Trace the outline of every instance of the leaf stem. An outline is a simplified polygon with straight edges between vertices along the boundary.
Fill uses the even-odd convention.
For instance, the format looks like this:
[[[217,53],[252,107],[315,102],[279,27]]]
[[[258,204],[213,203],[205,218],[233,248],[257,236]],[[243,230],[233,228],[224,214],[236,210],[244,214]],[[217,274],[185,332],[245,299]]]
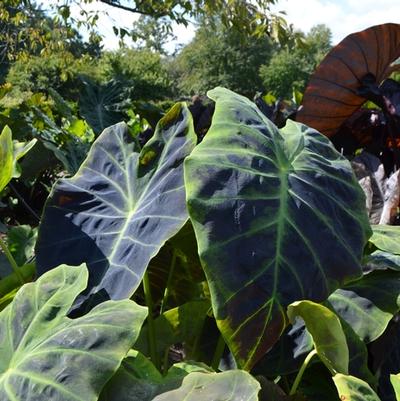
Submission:
[[[211,366],[215,372],[216,371],[219,370],[218,369],[221,358],[222,358],[225,347],[225,342],[223,337],[221,333],[220,335],[217,344],[212,361]]]
[[[168,370],[169,352],[170,348],[168,347],[167,347],[164,353],[164,355],[162,367],[162,374],[165,375],[166,375]]]
[[[18,198],[26,209],[30,212],[37,221],[40,222],[40,218],[38,214],[32,209],[22,196],[10,182],[8,185]]]
[[[169,296],[170,292],[170,287],[175,268],[176,265],[177,253],[175,249],[173,251],[172,258],[167,281],[160,309],[160,313],[161,315],[164,311],[165,307],[167,304],[167,300]]]
[[[153,314],[154,307],[151,292],[149,278],[147,270],[143,277],[143,286],[146,304],[148,308],[148,315],[147,319],[148,327],[148,340],[149,346],[150,356],[155,366],[160,370],[160,364],[157,351],[156,344],[154,323]]]
[[[313,349],[307,356],[304,361],[297,375],[290,391],[289,396],[293,395],[296,393],[298,386],[300,383],[303,375],[308,365],[311,360],[317,353],[316,349]]]
[[[4,253],[10,264],[15,274],[21,283],[21,285],[25,285],[25,281],[19,269],[18,265],[15,260],[8,248],[5,242],[0,238],[0,247]]]

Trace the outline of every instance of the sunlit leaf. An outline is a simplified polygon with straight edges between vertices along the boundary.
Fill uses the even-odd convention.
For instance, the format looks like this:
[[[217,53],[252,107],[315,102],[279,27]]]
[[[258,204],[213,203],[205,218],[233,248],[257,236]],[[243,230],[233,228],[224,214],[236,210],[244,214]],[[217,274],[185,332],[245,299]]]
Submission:
[[[338,373],[333,378],[336,387],[339,395],[339,399],[343,401],[380,401],[380,400],[376,393],[372,389],[369,384],[358,378],[350,375],[345,375]]]
[[[125,124],[119,124],[105,130],[94,144],[87,158],[75,176],[69,179],[62,179],[55,185],[47,202],[41,225],[36,249],[38,270],[40,274],[62,263],[76,265],[86,261],[90,272],[88,293],[100,293],[102,298],[122,299],[131,296],[140,283],[150,259],[156,255],[164,243],[178,231],[187,220],[183,179],[183,161],[195,145],[196,140],[189,111],[185,105],[179,103],[160,121],[153,138],[140,150],[135,140],[131,137]]]
[[[66,316],[76,296],[86,287],[88,274],[86,267],[79,267],[61,266],[42,276],[37,282],[25,285],[20,289],[12,303],[0,313],[0,399],[6,401],[44,400],[49,401],[96,401],[104,384],[118,368],[121,361],[136,339],[146,314],[146,308],[138,306],[131,300],[104,302],[89,313],[77,319],[71,319]]]
[[[162,394],[154,398],[153,401],[214,401],[220,399],[226,401],[258,401],[258,393],[260,389],[260,384],[249,374],[243,371],[237,370],[232,370],[227,372],[217,373],[202,373],[194,372],[185,377],[180,388]]]
[[[399,401],[400,399],[400,374],[395,375],[393,374],[390,375],[390,380],[395,392],[396,398],[397,401]]]
[[[307,330],[311,334],[315,348],[319,357],[332,372],[348,373],[349,357],[349,353],[345,335],[339,319],[334,313],[325,306],[309,301],[297,301],[288,306],[288,316],[293,322],[295,317],[299,316],[304,320]]]
[[[13,151],[12,134],[10,129],[7,125],[2,131],[0,135],[0,193],[11,179],[13,170]]]
[[[373,234],[368,241],[373,244],[377,248],[382,251],[390,253],[397,255],[400,255],[400,226],[384,225],[372,225]]]

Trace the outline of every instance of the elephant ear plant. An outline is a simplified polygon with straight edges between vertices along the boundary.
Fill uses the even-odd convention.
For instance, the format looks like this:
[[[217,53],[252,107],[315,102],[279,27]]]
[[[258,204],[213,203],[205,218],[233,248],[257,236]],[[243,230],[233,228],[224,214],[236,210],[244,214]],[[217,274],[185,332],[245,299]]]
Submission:
[[[289,304],[300,299],[323,301],[339,286],[361,275],[360,261],[365,243],[369,235],[369,227],[364,208],[364,197],[355,179],[349,164],[333,147],[326,138],[316,131],[290,121],[280,132],[249,100],[218,87],[208,94],[217,103],[211,128],[202,143],[198,145],[186,161],[185,178],[189,211],[197,237],[200,255],[210,287],[214,312],[218,325],[240,366],[249,369],[269,350],[280,337],[288,323],[286,309]]]
[[[289,122],[279,131],[250,100],[221,87],[209,92],[209,97],[216,102],[211,128],[198,145],[191,116],[185,104],[178,103],[159,121],[153,137],[142,148],[123,123],[111,126],[100,135],[75,176],[57,181],[47,202],[36,243],[38,282],[23,286],[11,304],[0,314],[0,389],[3,400],[32,400],[77,401],[248,400],[322,400],[339,400],[378,400],[377,380],[367,365],[367,344],[383,335],[398,308],[400,268],[396,268],[396,249],[379,249],[372,241],[365,247],[371,234],[363,195],[348,161],[338,153],[326,137],[301,123]],[[181,291],[179,299],[172,296],[185,273],[196,278],[192,293]],[[169,278],[153,284],[149,272],[162,262]],[[166,287],[161,299],[151,296],[162,283]],[[143,323],[146,311],[134,302],[148,306],[147,320]],[[310,384],[310,377],[316,369],[318,380]],[[371,319],[380,325],[368,330]],[[384,253],[383,261],[375,256],[379,250]],[[390,272],[384,260],[392,262]],[[353,298],[346,307],[348,293]]]

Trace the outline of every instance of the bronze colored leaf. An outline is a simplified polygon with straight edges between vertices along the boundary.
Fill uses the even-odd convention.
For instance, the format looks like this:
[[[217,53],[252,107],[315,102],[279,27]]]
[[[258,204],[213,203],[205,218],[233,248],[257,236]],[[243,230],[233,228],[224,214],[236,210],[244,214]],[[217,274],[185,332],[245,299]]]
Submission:
[[[371,27],[363,31],[349,35],[330,51],[312,76],[305,92],[301,109],[297,112],[297,121],[312,127],[329,137],[333,136],[344,122],[355,112],[360,108],[366,99],[358,94],[358,89],[361,85],[361,79],[371,73],[375,78],[378,85],[399,65],[394,66],[390,65],[400,57],[400,24],[388,23]]]

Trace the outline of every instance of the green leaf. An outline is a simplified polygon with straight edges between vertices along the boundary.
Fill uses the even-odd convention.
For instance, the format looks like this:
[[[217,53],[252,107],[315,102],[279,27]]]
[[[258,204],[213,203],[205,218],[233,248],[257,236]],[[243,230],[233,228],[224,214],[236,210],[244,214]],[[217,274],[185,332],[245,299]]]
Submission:
[[[263,374],[269,377],[274,377],[291,373],[298,371],[307,355],[311,352],[314,346],[312,337],[305,327],[304,321],[300,318],[296,318],[293,326],[287,329],[280,339],[270,352],[267,353],[255,367],[254,371],[259,374]],[[349,358],[349,373],[365,380],[369,383],[374,383],[375,380],[368,368],[368,352],[365,344],[345,320],[339,317],[342,328],[345,335],[348,348]],[[334,311],[331,305],[328,306]],[[312,363],[316,362],[315,358]]]
[[[71,319],[66,316],[77,294],[85,288],[88,275],[87,269],[83,265],[79,267],[61,266],[42,276],[37,282],[25,285],[20,289],[12,303],[0,313],[0,400],[5,401],[33,400],[60,401],[96,401],[103,386],[117,369],[125,355],[136,339],[146,314],[146,308],[140,307],[130,300],[106,302],[96,307],[88,314],[77,319]]]
[[[208,310],[210,309],[210,304],[208,300],[201,300],[199,301],[193,301],[167,311],[155,319],[154,324],[154,329],[157,334],[157,351],[161,358],[167,349],[171,346],[178,343],[185,343],[185,350],[193,346],[196,339],[200,336]],[[148,342],[147,344],[148,334],[148,326],[145,326],[142,330],[135,346],[136,349],[149,356]]]
[[[103,85],[99,85],[90,80],[85,78],[83,81],[83,89],[80,94],[79,103],[79,111],[80,113],[88,123],[96,134],[98,134],[106,128],[123,120],[124,116],[120,109],[121,109],[120,104],[124,99],[124,94],[122,85],[119,82],[112,80]]]
[[[11,273],[11,274],[5,277],[0,280],[0,297],[4,297],[13,290],[21,287],[21,282],[19,278],[15,273]],[[35,276],[36,270],[34,263],[29,263],[19,267],[19,271],[22,276],[27,282],[32,280]]]
[[[299,299],[323,300],[344,282],[361,276],[360,258],[370,231],[364,204],[364,195],[354,176],[349,162],[339,154],[325,137],[313,130],[289,120],[281,133],[248,99],[222,88],[216,88],[208,95],[217,102],[212,125],[205,138],[185,161],[185,180],[189,212],[196,234],[200,255],[210,287],[214,312],[218,325],[240,366],[248,369],[275,344],[287,325],[286,306]]]
[[[209,370],[206,366],[199,364],[180,363],[172,366],[164,377],[159,372],[151,362],[143,355],[139,352],[131,350],[122,362],[120,367],[116,373],[107,384],[100,395],[99,401],[152,401],[156,395],[178,388],[181,384],[184,377],[191,372],[208,372]]]
[[[400,374],[394,375],[395,374],[390,374],[390,380],[395,392],[396,398],[397,401],[399,401],[400,399]]]
[[[369,368],[368,361],[369,357],[367,346],[346,321],[340,317],[339,317],[344,333],[346,337],[346,342],[348,347],[349,355],[349,369],[348,373],[353,376],[357,377],[365,381],[371,385],[374,390],[377,386],[377,380]]]
[[[11,177],[16,178],[20,177],[21,173],[19,165],[18,166],[17,161],[21,158],[26,155],[26,153],[30,151],[37,141],[37,139],[32,139],[31,141],[27,142],[23,142],[13,141],[13,173]]]
[[[400,226],[384,225],[373,225],[371,226],[373,233],[369,241],[371,243],[377,248],[382,251],[398,255],[400,255]]]
[[[244,371],[235,370],[219,373],[206,373],[194,372],[185,377],[180,388],[159,395],[152,400],[155,401],[213,401],[217,400],[232,401],[258,401],[257,395],[260,389],[260,384],[251,375]]]
[[[0,135],[0,193],[11,179],[13,171],[13,151],[12,134],[10,128],[7,126],[5,126]]]
[[[20,171],[18,166],[17,161],[27,153],[36,143],[36,138],[28,142],[24,142],[12,141],[12,133],[9,127],[6,125],[0,135],[0,193],[13,177],[15,178],[20,176]]]
[[[349,375],[345,375],[338,373],[333,378],[336,387],[339,395],[339,399],[343,401],[380,401],[380,400],[376,393],[372,389],[369,384],[358,378]]]
[[[41,225],[36,249],[38,274],[42,273],[62,263],[75,265],[86,262],[90,272],[89,293],[98,293],[106,298],[121,299],[131,296],[139,284],[151,258],[157,254],[164,243],[184,225],[188,217],[185,202],[185,191],[183,183],[183,160],[195,146],[196,138],[190,113],[184,104],[178,102],[160,122],[153,137],[141,151],[123,122],[105,130],[93,145],[87,158],[73,178],[60,180],[55,186],[47,202]]]
[[[367,343],[371,342],[380,337],[385,330],[389,322],[400,308],[400,273],[392,271],[376,271],[366,275],[361,279],[342,288],[335,291],[328,299],[328,300],[338,315],[346,321],[363,341]]]
[[[0,311],[2,311],[14,298],[17,292],[21,286],[21,281],[20,276],[13,272],[0,280]],[[36,267],[34,263],[30,263],[22,266],[18,268],[20,274],[23,278],[25,282],[29,282],[33,280],[36,274]]]
[[[300,316],[304,321],[307,329],[313,339],[314,345],[318,355],[331,372],[336,373],[338,372],[348,374],[349,352],[347,345],[346,338],[339,319],[336,315],[325,306],[309,301],[297,301],[288,306],[288,316],[291,321],[294,321],[295,317]]]
[[[7,244],[10,251],[19,266],[25,264],[28,260],[34,256],[34,249],[36,241],[37,235],[37,228],[33,228],[28,225],[19,225],[21,226],[11,227],[7,234]]]

